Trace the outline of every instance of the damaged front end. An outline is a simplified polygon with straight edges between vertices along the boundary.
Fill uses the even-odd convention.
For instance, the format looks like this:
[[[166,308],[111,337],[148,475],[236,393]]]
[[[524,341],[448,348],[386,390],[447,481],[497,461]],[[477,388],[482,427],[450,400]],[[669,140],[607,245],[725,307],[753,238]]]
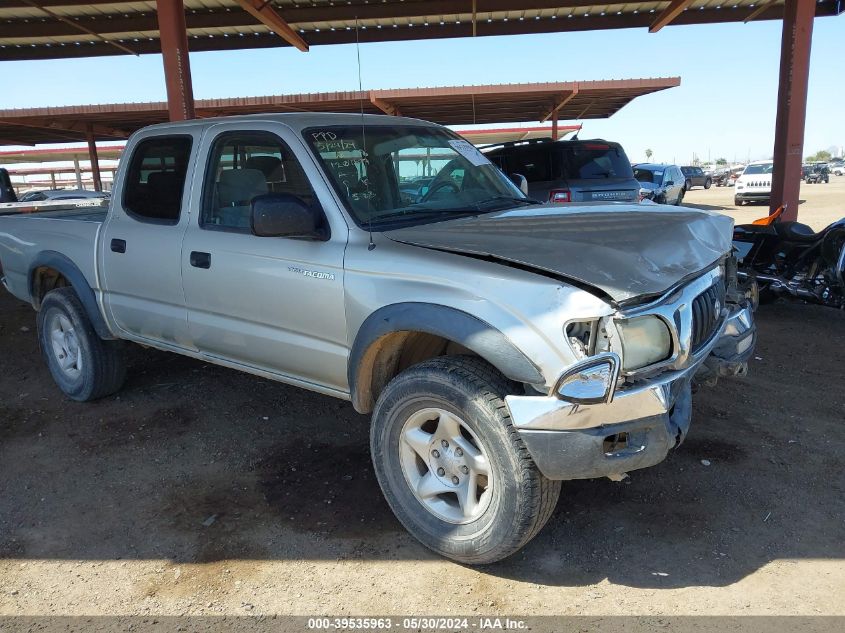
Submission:
[[[584,359],[561,375],[547,395],[507,396],[506,401],[514,424],[542,473],[552,479],[577,479],[607,476],[615,478],[626,472],[660,463],[671,449],[682,443],[690,424],[693,383],[715,384],[719,377],[745,374],[757,338],[751,303],[737,287],[735,260],[730,256],[718,266],[645,304],[624,307],[612,316],[590,322],[570,323],[564,327],[571,346]]]

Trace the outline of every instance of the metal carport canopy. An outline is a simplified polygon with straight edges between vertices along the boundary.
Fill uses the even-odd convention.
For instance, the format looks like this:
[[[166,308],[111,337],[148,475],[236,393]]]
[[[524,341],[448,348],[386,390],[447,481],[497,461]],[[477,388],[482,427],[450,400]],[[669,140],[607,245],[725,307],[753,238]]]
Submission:
[[[400,114],[448,125],[490,124],[561,119],[592,119],[609,117],[637,97],[680,85],[680,77],[571,82],[512,84],[357,91],[200,100],[195,102],[196,117],[204,117],[272,112],[321,111],[326,112],[355,112]],[[143,126],[168,120],[168,107],[166,102],[155,102],[0,110],[0,143],[21,145],[85,139],[89,131],[97,140],[122,139]]]
[[[328,0],[184,0],[187,35],[191,52],[293,45],[305,51],[309,46],[356,42],[356,36],[364,42],[519,34],[646,27],[655,32],[664,26],[780,19],[784,16],[784,0],[687,0],[601,3],[572,0]],[[74,0],[5,0],[0,7],[0,60],[44,59],[125,54],[160,53],[161,47],[156,1]],[[842,10],[839,0],[815,1],[815,16],[835,15]]]
[[[105,0],[6,0],[0,9],[0,61],[162,52],[170,120],[193,119],[195,111],[188,52],[290,45],[306,52],[311,45],[556,32],[645,27],[654,33],[669,25],[707,24],[772,19],[783,19],[777,120],[775,127],[773,184],[770,207],[786,206],[785,218],[797,219],[812,34],[814,17],[839,15],[843,10],[843,0],[728,0],[676,0],[657,2],[598,3],[579,0],[364,0],[312,0],[308,3],[292,0],[160,0],[141,2]],[[94,165],[96,162],[95,130],[89,125],[86,133]],[[556,126],[559,113],[550,114]]]

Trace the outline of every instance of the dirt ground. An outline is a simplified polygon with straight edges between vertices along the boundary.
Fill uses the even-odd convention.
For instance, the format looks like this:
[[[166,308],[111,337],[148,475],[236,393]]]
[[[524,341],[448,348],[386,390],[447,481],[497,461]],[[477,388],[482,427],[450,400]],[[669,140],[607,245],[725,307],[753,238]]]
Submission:
[[[829,184],[801,184],[799,208],[799,221],[809,225],[818,231],[845,216],[845,176],[831,175]],[[734,206],[734,187],[712,187],[708,191],[698,187],[686,193],[684,203],[690,206],[706,208],[730,215],[738,223],[747,223],[764,216],[768,215],[768,205],[755,203],[739,207]]]
[[[602,480],[567,483],[550,525],[525,550],[503,563],[474,569],[443,560],[416,543],[393,518],[374,479],[367,448],[368,419],[353,412],[349,404],[204,363],[133,346],[126,386],[118,395],[93,404],[71,403],[60,396],[37,352],[33,313],[29,307],[0,290],[0,615],[501,615],[845,614],[845,313],[815,306],[783,303],[761,307],[757,316],[761,335],[747,379],[724,381],[695,395],[694,419],[687,441],[658,467],[632,473],[623,484]],[[731,199],[732,189],[689,192],[687,202],[719,206]],[[845,178],[817,187],[845,201]],[[801,219],[817,226],[829,221],[805,212]],[[765,215],[763,207],[744,207],[740,214]],[[806,202],[806,210],[839,205]]]

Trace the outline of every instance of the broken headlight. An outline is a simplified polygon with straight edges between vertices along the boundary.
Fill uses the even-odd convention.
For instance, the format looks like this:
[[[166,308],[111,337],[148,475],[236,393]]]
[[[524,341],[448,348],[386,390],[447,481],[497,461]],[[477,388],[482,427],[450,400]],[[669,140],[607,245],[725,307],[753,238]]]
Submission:
[[[666,359],[670,356],[672,349],[671,335],[666,324],[661,318],[654,316],[641,316],[618,321],[616,325],[619,333],[622,347],[622,366],[624,371],[631,371],[657,363]]]

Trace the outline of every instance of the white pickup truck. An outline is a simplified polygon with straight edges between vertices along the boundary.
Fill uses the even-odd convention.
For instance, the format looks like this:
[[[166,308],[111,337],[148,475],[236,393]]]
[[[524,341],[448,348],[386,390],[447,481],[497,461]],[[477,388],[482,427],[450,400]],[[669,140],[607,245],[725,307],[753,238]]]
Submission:
[[[742,373],[756,341],[752,310],[736,283],[730,218],[689,208],[606,203],[551,207],[526,198],[516,185],[467,142],[443,127],[408,118],[299,113],[195,121],[147,127],[128,142],[108,211],[71,211],[0,217],[0,274],[7,289],[36,308],[39,342],[55,382],[68,397],[85,402],[119,390],[125,375],[120,346],[129,341],[194,357],[352,401],[357,412],[371,414],[371,452],[379,484],[397,517],[422,543],[445,556],[467,563],[489,563],[515,553],[541,529],[554,509],[563,480],[612,476],[657,464],[686,437],[691,415],[691,383]],[[432,178],[427,187],[411,192],[399,184],[423,174]]]

